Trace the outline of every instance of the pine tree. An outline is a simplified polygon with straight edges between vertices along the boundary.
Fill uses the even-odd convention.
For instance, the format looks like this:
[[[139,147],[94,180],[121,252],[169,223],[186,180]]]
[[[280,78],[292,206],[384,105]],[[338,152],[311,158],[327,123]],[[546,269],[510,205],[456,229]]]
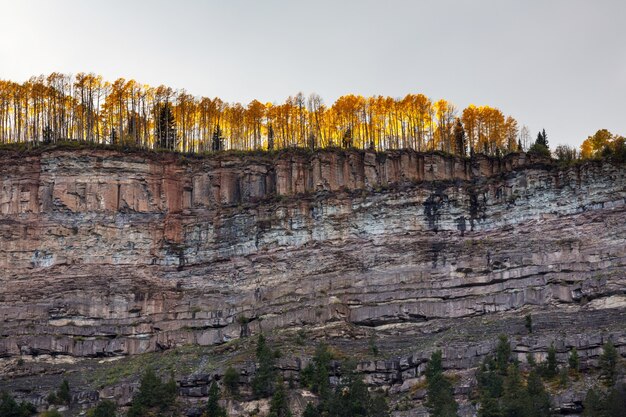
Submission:
[[[604,344],[602,354],[601,354],[599,363],[602,377],[605,379],[607,385],[610,386],[614,385],[617,372],[617,362],[618,356],[617,351],[612,341],[609,341]]]
[[[98,403],[96,407],[87,416],[94,417],[116,417],[116,410],[117,406],[113,401],[105,400]]]
[[[504,415],[508,417],[524,417],[528,416],[531,408],[529,393],[523,388],[521,377],[518,366],[515,364],[510,364],[504,382],[504,393],[502,400]]]
[[[228,391],[231,396],[237,397],[239,393],[239,379],[240,375],[233,367],[229,366],[225,372],[224,377],[224,385]]]
[[[283,381],[279,379],[276,382],[276,388],[273,394],[272,398],[270,402],[270,408],[269,417],[291,417],[292,415],[289,406],[286,392],[284,386]]]
[[[585,398],[583,402],[583,417],[602,417],[606,416],[606,405],[604,400],[601,396],[596,390],[592,388],[587,393]]]
[[[505,335],[499,335],[499,339],[498,344],[496,350],[496,364],[498,369],[502,374],[506,373],[510,359],[511,354],[511,350],[510,343],[508,339]]]
[[[32,403],[23,402],[18,405],[11,395],[3,391],[0,396],[0,416],[5,417],[29,417],[32,415],[36,414],[36,408]]]
[[[212,138],[211,146],[211,150],[214,151],[220,151],[224,149],[222,134],[222,131],[219,125],[216,125]]]
[[[168,383],[163,383],[159,377],[149,368],[142,377],[138,391],[134,395],[127,417],[142,417],[145,413],[147,409],[157,409],[162,412],[171,408],[175,403],[177,392],[177,387],[172,375]]]
[[[533,331],[532,320],[532,316],[529,314],[528,313],[525,317],[525,326],[529,333],[532,333]]]
[[[530,412],[529,417],[546,417],[550,416],[550,398],[538,373],[536,370],[531,370],[527,380],[527,390],[530,401]]]
[[[427,384],[427,396],[426,405],[432,417],[457,417],[458,405],[454,397],[454,393],[452,385],[443,374],[442,357],[442,352],[439,350],[432,354],[425,371]]]
[[[302,417],[320,417],[321,415],[318,409],[310,402],[308,402],[304,411],[303,412]]]
[[[57,398],[62,404],[69,405],[71,401],[71,395],[68,381],[67,380],[63,380],[61,385],[56,395]]]
[[[267,345],[265,337],[261,334],[259,336],[256,351],[256,360],[258,364],[254,378],[252,381],[252,387],[255,395],[260,398],[268,397],[273,394],[276,379],[275,360],[275,354],[269,346]]]
[[[176,148],[176,124],[171,104],[168,101],[155,107],[157,117],[156,118],[156,130],[155,135],[158,147],[162,149],[173,150]]]
[[[552,378],[556,376],[558,372],[556,356],[556,350],[553,343],[552,343],[548,350],[547,361],[545,371],[545,376],[548,378]]]
[[[225,409],[219,405],[220,393],[217,385],[214,381],[209,388],[208,399],[205,411],[202,417],[228,417]]]

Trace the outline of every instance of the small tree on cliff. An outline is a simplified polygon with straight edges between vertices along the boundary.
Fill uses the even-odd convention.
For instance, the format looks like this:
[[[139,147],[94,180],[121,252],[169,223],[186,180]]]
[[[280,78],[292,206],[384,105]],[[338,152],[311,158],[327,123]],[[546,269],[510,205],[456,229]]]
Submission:
[[[284,385],[282,379],[278,379],[276,382],[276,388],[270,402],[270,408],[269,417],[291,417],[292,414],[289,408],[288,400]]]
[[[600,361],[599,363],[602,377],[604,378],[607,385],[610,386],[614,385],[617,374],[617,366],[618,354],[616,349],[614,345],[611,341],[609,341],[603,345],[603,351],[600,357]]]
[[[276,354],[267,344],[265,337],[261,334],[259,336],[256,351],[257,368],[252,384],[253,391],[256,396],[260,398],[270,397],[274,391],[276,376],[275,364]]]
[[[219,405],[220,393],[217,385],[214,381],[210,386],[207,404],[203,417],[228,417],[225,409]]]
[[[550,152],[546,133],[544,128],[542,131],[538,133],[537,138],[534,144],[530,148],[528,152],[533,153],[539,154],[550,158]]]
[[[453,388],[451,384],[443,374],[442,359],[442,352],[439,350],[432,354],[425,371],[427,384],[427,397],[426,406],[429,410],[431,416],[436,417],[457,417],[458,405],[454,398]]]
[[[211,150],[214,151],[220,151],[224,148],[223,144],[222,131],[219,125],[216,125],[212,138],[211,145]]]
[[[173,150],[176,148],[176,125],[171,104],[168,102],[157,105],[155,109],[156,115],[156,130],[155,134],[156,138],[157,146],[162,149]]]

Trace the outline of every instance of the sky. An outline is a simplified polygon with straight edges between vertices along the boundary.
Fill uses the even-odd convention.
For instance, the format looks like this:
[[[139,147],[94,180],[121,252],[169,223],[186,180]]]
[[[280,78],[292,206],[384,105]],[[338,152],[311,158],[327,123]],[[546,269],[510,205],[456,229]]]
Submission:
[[[161,84],[185,89],[191,94],[247,103],[255,98],[263,102],[280,102],[298,92],[320,94],[328,105],[343,94],[378,95],[402,97],[408,93],[423,93],[434,99],[445,98],[461,109],[470,104],[495,106],[529,127],[533,135],[545,128],[550,145],[567,144],[577,146],[601,127],[626,137],[626,0],[379,0],[287,0],[160,1],[0,0],[0,78],[21,82],[38,74],[94,72],[111,81],[121,77],[156,86]]]

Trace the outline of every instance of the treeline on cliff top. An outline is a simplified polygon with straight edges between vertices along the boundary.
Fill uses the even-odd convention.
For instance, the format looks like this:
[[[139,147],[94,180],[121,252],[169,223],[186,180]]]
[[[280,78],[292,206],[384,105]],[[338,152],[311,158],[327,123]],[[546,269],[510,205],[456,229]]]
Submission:
[[[312,149],[334,147],[382,150],[407,148],[419,151],[439,151],[464,156],[473,152],[498,156],[512,152],[532,149],[533,142],[527,126],[519,127],[516,120],[493,107],[471,105],[461,111],[444,99],[435,101],[422,94],[408,94],[404,98],[346,95],[339,98],[331,105],[326,105],[318,94],[305,97],[301,92],[280,104],[253,100],[247,104],[225,102],[218,98],[196,97],[183,90],[175,90],[164,85],[153,87],[121,78],[110,83],[94,73],[73,75],[54,73],[47,76],[32,77],[24,83],[0,80],[0,144],[25,143],[53,143],[70,140],[88,143],[118,145],[147,149],[162,149],[187,153],[198,153],[223,150],[269,150],[296,147]],[[623,148],[625,139],[600,130],[598,140],[586,140],[580,151],[566,146],[557,147],[556,152],[569,158],[592,157],[606,149]],[[535,142],[542,141],[547,145],[547,138],[544,131],[538,134]]]

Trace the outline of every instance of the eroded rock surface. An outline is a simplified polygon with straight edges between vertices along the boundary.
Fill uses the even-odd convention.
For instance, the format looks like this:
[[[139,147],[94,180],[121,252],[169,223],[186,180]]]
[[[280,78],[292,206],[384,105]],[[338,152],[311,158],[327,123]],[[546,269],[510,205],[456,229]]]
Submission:
[[[600,310],[623,312],[626,301],[626,167],[596,161],[561,169],[548,161],[517,153],[500,160],[481,157],[471,161],[434,154],[319,151],[311,155],[286,153],[271,157],[230,155],[184,160],[171,155],[124,154],[111,151],[84,150],[71,152],[50,152],[19,158],[9,153],[0,157],[0,356],[48,354],[94,357],[142,353],[184,344],[212,345],[267,329],[340,321],[366,327],[444,319],[459,319],[533,307],[574,314]]]

